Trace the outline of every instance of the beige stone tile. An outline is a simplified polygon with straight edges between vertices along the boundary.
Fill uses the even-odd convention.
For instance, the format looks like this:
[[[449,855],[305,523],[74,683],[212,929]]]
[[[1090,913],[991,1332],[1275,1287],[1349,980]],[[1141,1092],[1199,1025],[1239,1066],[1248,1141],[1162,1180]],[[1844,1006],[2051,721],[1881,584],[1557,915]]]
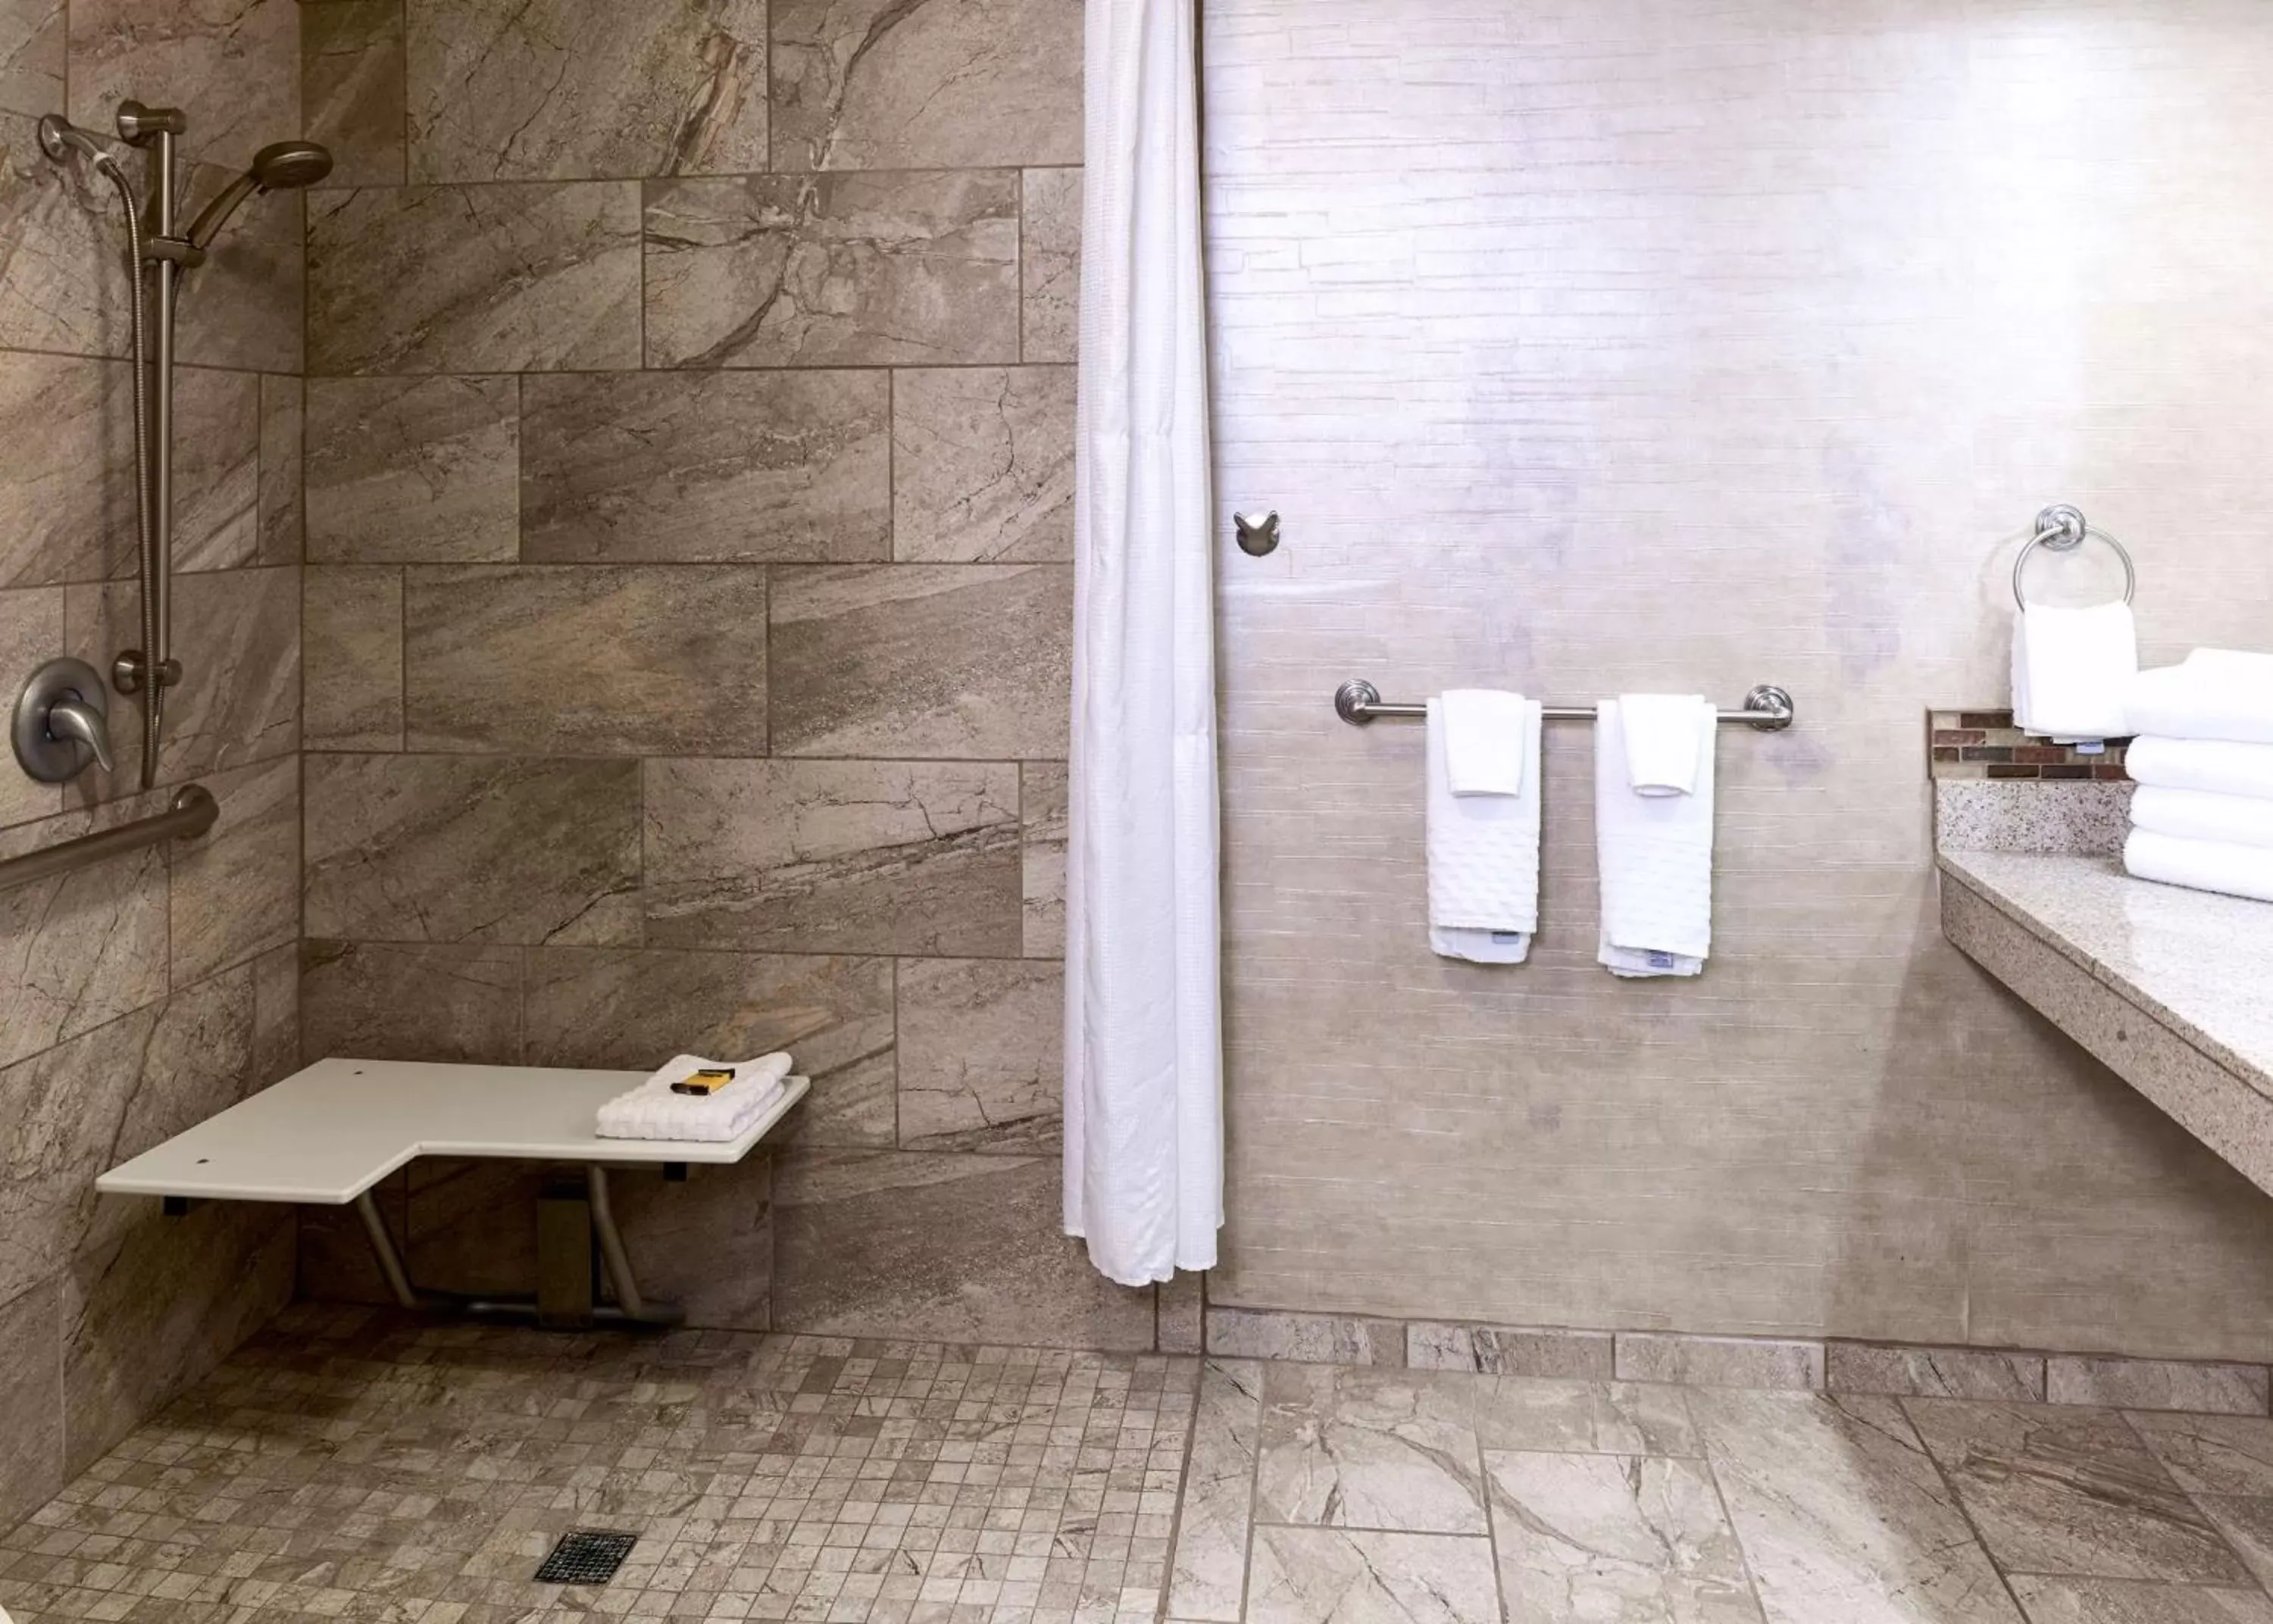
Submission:
[[[308,369],[311,373],[472,372],[627,367],[638,364],[640,284],[638,185],[631,182],[358,190],[317,193],[307,208]]]
[[[169,690],[158,772],[160,783],[178,783],[198,775],[293,753],[300,745],[300,580],[297,567],[233,570],[176,576],[172,593],[173,647],[184,668],[181,682]],[[105,670],[117,651],[140,645],[139,588],[129,581],[66,589],[66,640],[70,652]],[[132,792],[138,784],[143,747],[139,709],[119,702],[112,707],[115,775],[93,768],[71,783],[66,796],[80,803]]]
[[[2093,1575],[2234,1584],[2248,1573],[2117,1412],[2079,1406],[1992,1404],[1921,1397],[1903,1402],[1920,1434],[1947,1473],[1990,1552],[2007,1569]]]
[[[311,565],[304,570],[303,582],[303,737],[308,750],[400,751],[403,744],[402,573],[395,567],[371,565]]]
[[[651,944],[801,952],[1016,954],[1021,939],[1016,768],[1003,764],[658,760],[645,764],[645,939]]]
[[[892,6],[877,0],[776,0],[774,8],[774,165],[784,169],[899,169],[1078,162],[1081,148],[1082,14],[1069,0],[977,0],[948,11]]]
[[[0,575],[11,587],[92,580],[133,569],[136,536],[130,367],[96,360],[0,352],[0,433],[25,453],[0,465]],[[17,273],[24,256],[19,251],[0,271],[0,287]]]
[[[1623,1381],[1686,1382],[1706,1386],[1820,1389],[1825,1383],[1825,1351],[1819,1342],[1620,1332],[1616,1336],[1615,1370]]]
[[[307,384],[307,550],[310,561],[324,563],[487,562],[511,560],[519,553],[519,379],[509,377],[441,377],[424,378],[315,378]]]
[[[1065,865],[1068,834],[1068,769],[1064,763],[1028,761],[1020,766],[1024,915],[1023,952],[1029,957],[1061,957],[1064,951]]]
[[[174,568],[178,573],[238,567],[259,561],[260,379],[255,376],[184,367],[176,370]]]
[[[1060,1144],[1062,1116],[1063,977],[1057,964],[1016,959],[915,959],[901,960],[896,968],[899,1143],[914,1149],[1031,1152]]]
[[[294,1215],[263,1203],[218,1203],[193,1209],[184,1219],[166,1219],[147,1209],[130,1236],[79,1258],[68,1279],[65,1310],[65,1422],[70,1469],[83,1471],[185,1384],[204,1375],[290,1300],[294,1282]]]
[[[0,12],[0,110],[37,116],[61,107],[64,98],[67,19],[64,0],[14,0]]]
[[[2051,1403],[2263,1416],[2268,1409],[2268,1371],[2261,1365],[2189,1364],[2169,1361],[2054,1355],[2047,1360],[2047,1396]]]
[[[52,1279],[22,1291],[0,1306],[0,1448],[4,1448],[11,1468],[0,1490],[0,1524],[12,1524],[28,1516],[65,1484],[59,1289]]]
[[[1071,562],[1073,553],[1075,374],[1071,367],[1023,366],[1013,368],[909,369],[894,373],[892,384],[893,557],[904,562]]]
[[[1561,1454],[1486,1450],[1484,1460],[1501,1592],[1512,1616],[1542,1620],[1759,1620],[1760,1615],[1738,1546],[1710,1473],[1702,1461],[1594,1454]]]
[[[1091,1269],[1078,1241],[1061,1234],[1059,1159],[889,1151],[792,1150],[778,1159],[775,1191],[776,1236],[774,1320],[776,1328],[827,1335],[924,1336],[1063,1347],[1150,1349],[1153,1337],[1152,1291],[1114,1285]]]
[[[532,377],[523,382],[521,556],[531,561],[855,561],[884,558],[890,543],[889,380],[881,372],[756,373],[723,371]]]
[[[171,983],[180,988],[297,939],[299,925],[301,818],[298,761],[286,758],[212,775],[204,782],[219,804],[219,819],[206,836],[174,848],[169,875]]]
[[[1703,1451],[1680,1388],[1662,1385],[1496,1375],[1481,1378],[1475,1385],[1476,1426],[1484,1449],[1629,1456],[1696,1456]]]
[[[110,1146],[138,1083],[136,1053],[147,1040],[156,1018],[155,1007],[146,1007],[73,1037],[0,1071],[0,1188],[6,1191],[11,1242],[0,1261],[0,1299],[8,1299],[55,1277],[76,1253],[90,1215],[92,1180],[111,1164]]]
[[[1161,1352],[1196,1355],[1204,1351],[1205,1271],[1180,1270],[1158,1286],[1158,1343]]]
[[[774,750],[781,754],[895,756],[971,760],[1064,756],[1069,732],[1072,578],[1070,565],[784,566],[773,572],[769,655]]]
[[[1413,1533],[1264,1526],[1257,1530],[1247,1619],[1256,1624],[1491,1624],[1502,1618],[1489,1540]]]
[[[546,752],[575,755],[757,754],[766,747],[766,580],[756,565],[621,566],[415,566],[404,572],[405,734],[412,750]]]
[[[1072,362],[1076,358],[1083,198],[1083,171],[1071,168],[1027,169],[1022,176],[1022,239],[1023,358],[1028,362]]]
[[[295,939],[261,954],[251,964],[254,1008],[253,1051],[250,1088],[256,1092],[300,1069],[300,943],[296,934]]]
[[[116,194],[108,183],[86,173],[84,165],[64,168],[48,161],[36,144],[36,114],[0,114],[0,206],[10,223],[11,251],[0,266],[0,346],[90,355],[125,354],[128,340],[125,313],[128,288],[124,259],[116,252]]]
[[[326,0],[323,6],[304,8],[301,14],[300,64],[304,126],[307,138],[323,143],[333,153],[334,168],[324,183],[339,187],[401,184],[406,179],[404,7],[389,0]]]
[[[2128,1581],[2063,1578],[2015,1574],[2008,1582],[2032,1624],[2273,1624],[2273,1603],[2259,1591]]]
[[[518,1065],[521,1058],[521,954],[516,947],[412,943],[359,943],[310,939],[303,942],[300,990],[303,1064],[330,1057]]]
[[[1486,1531],[1484,1493],[1478,1471],[1473,1383],[1459,1374],[1271,1361],[1265,1365],[1264,1410],[1256,1485],[1256,1515],[1259,1522],[1471,1534]]]
[[[1306,1314],[1211,1305],[1207,1311],[1206,1336],[1209,1352],[1213,1355],[1333,1364],[1400,1366],[1404,1364],[1404,1327],[1394,1322],[1324,1314]]]
[[[763,169],[767,148],[767,9],[762,0],[720,0],[701,6],[624,6],[609,0],[551,0],[502,10],[475,4],[421,2],[408,10],[410,178],[415,181],[559,180]]]
[[[1924,1620],[2017,1624],[2018,1614],[1986,1555],[1894,1399],[1734,1390],[1699,1390],[1687,1396],[1769,1624],[1811,1624],[1831,1617],[1860,1624],[1923,1624]]]
[[[118,101],[139,95],[149,100],[163,86],[165,102],[182,108],[188,125],[187,150],[209,162],[243,167],[259,146],[297,126],[298,7],[294,0],[258,0],[221,7],[178,4],[173,0],[79,0],[70,8],[69,71],[71,121],[89,129],[108,129]]]
[[[259,382],[259,519],[258,563],[287,565],[302,562],[304,550],[304,494],[305,415],[303,381],[299,378],[263,375]]]
[[[1262,1407],[1263,1366],[1251,1360],[1210,1359],[1204,1366],[1168,1593],[1168,1613],[1178,1619],[1240,1624],[1248,1573],[1253,1485]]]
[[[64,651],[64,593],[56,588],[0,591],[0,692],[19,693],[34,670]],[[51,815],[62,811],[63,795],[59,786],[40,783],[24,773],[0,775],[0,824],[11,824]]]
[[[649,366],[859,366],[1001,363],[1018,359],[1017,176],[1005,170],[967,170],[650,182],[645,194],[646,357]]]
[[[2233,1553],[2238,1554],[2262,1587],[2273,1574],[2273,1498],[2196,1494],[2193,1500]]]
[[[1414,1368],[1466,1370],[1500,1375],[1609,1380],[1613,1372],[1613,1338],[1611,1333],[1557,1329],[1533,1330],[1416,1321],[1407,1327],[1407,1363]]]
[[[2127,1416],[2131,1426],[2181,1488],[2189,1493],[2273,1497],[2273,1418],[2251,1416],[2194,1415],[2142,1411]]]
[[[647,949],[551,947],[530,950],[528,965],[525,1063],[536,1065],[650,1070],[678,1051],[734,1060],[785,1049],[813,1089],[791,1121],[769,1137],[815,1145],[889,1147],[895,1141],[895,1021],[890,960]]]
[[[2042,1401],[2044,1396],[2044,1356],[1966,1348],[1911,1348],[1832,1341],[1827,1347],[1826,1388],[1830,1391],[1983,1399]]]
[[[169,950],[164,853],[147,849],[34,883],[0,890],[0,1065],[12,1064],[156,1002],[166,992]],[[161,798],[151,796],[90,812],[71,812],[0,834],[0,855],[15,856],[159,810]]]
[[[432,942],[595,944],[627,941],[637,934],[636,896],[640,872],[639,769],[634,762],[523,757],[491,760],[450,756],[322,754],[305,759],[304,930],[316,938]]]

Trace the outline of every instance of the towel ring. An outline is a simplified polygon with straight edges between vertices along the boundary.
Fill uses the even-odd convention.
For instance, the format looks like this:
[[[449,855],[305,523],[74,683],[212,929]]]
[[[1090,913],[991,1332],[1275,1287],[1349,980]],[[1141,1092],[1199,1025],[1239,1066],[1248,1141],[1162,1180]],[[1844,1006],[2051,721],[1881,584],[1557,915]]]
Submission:
[[[2126,581],[2123,600],[2127,605],[2134,597],[2136,580],[2135,569],[2131,555],[2117,537],[2105,530],[2089,524],[2081,510],[2070,504],[2058,504],[2045,507],[2037,515],[2034,533],[2016,558],[2013,573],[2013,589],[2016,602],[2023,610],[2029,606],[2023,591],[2022,574],[2029,557],[2038,546],[2053,552],[2072,552],[2089,537],[2097,536],[2112,549],[2122,563]]]

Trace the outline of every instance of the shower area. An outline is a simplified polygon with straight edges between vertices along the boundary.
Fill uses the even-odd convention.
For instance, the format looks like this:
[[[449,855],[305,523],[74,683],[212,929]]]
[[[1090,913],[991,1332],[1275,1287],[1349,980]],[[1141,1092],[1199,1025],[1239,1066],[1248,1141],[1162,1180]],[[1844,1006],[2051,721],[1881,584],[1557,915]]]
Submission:
[[[2273,564],[2262,537],[2273,26],[2249,0],[1452,5],[1443,0],[1204,0],[1197,8],[1220,794],[1223,1224],[1215,1267],[1130,1287],[1093,1269],[1061,1209],[1084,109],[1080,0],[0,0],[0,681],[18,742],[0,791],[0,1609],[29,1620],[365,1617],[458,1624],[615,1611],[856,1624],[1529,1624],[1529,1620],[2273,1620],[2273,1436],[2202,1443],[2177,1418],[2273,1410],[2273,1212],[2262,1194],[1941,939],[1922,719],[1928,707],[2001,703],[2012,515],[2067,498],[2121,526],[2161,587],[2150,643],[2262,642]],[[746,1161],[615,1185],[628,1261],[683,1328],[562,1333],[404,1313],[352,1209],[99,1195],[96,1178],[325,1058],[645,1071],[669,1055],[793,1052],[811,1092]],[[1357,679],[1396,702],[1487,678],[1567,700],[1692,687],[1791,726],[1721,730],[1715,959],[1696,981],[1615,983],[1596,966],[1585,728],[1548,730],[1542,931],[1520,977],[1427,951],[1417,728],[1344,725],[1336,691]],[[504,1295],[538,1272],[542,1167],[426,1156],[371,1192],[421,1290]],[[1962,1476],[2048,1460],[2177,1541],[2108,1523],[2013,1564]],[[532,1588],[529,1572],[567,1532],[638,1536],[613,1587]],[[1592,1554],[1518,1557],[1512,1516],[1617,1503]],[[1609,1605],[1570,1573],[1650,1568],[1659,1540],[1688,1565]],[[2043,1453],[1997,1440],[2063,1398],[2097,1405]],[[1776,1556],[1894,1527],[1847,1568]],[[1834,1571],[1847,1592],[1777,1591],[1774,1574]]]

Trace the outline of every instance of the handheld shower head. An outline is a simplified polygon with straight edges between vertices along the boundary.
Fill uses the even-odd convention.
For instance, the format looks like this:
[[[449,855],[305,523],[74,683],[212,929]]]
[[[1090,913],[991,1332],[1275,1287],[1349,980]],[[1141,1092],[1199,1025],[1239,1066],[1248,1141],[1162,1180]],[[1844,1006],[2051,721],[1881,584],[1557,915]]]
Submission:
[[[50,160],[59,163],[68,161],[74,154],[86,160],[98,171],[118,172],[116,159],[95,138],[56,115],[51,114],[41,117],[36,130],[41,148]]]
[[[304,188],[322,180],[333,168],[333,159],[327,149],[319,144],[303,140],[274,143],[258,150],[248,170],[232,180],[199,212],[184,236],[195,249],[206,248],[236,211],[252,193]]]
[[[250,170],[261,190],[296,189],[311,185],[326,177],[334,164],[330,152],[319,144],[304,140],[279,142],[264,146],[255,155]]]

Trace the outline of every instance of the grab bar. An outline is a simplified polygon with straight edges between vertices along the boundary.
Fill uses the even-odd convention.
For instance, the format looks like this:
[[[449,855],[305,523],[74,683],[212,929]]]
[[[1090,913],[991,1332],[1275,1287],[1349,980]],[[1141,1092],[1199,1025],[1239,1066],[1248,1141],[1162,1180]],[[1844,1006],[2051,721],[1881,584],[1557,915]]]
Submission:
[[[176,791],[167,811],[4,860],[0,860],[0,889],[10,888],[58,875],[172,839],[200,836],[212,827],[219,814],[218,802],[205,787],[192,783]]]
[[[1377,688],[1365,679],[1352,679],[1340,685],[1334,695],[1334,708],[1343,722],[1362,726],[1377,719],[1425,719],[1426,704],[1384,702]],[[1742,708],[1717,710],[1717,720],[1721,724],[1744,723],[1761,731],[1782,730],[1793,725],[1797,706],[1788,691],[1772,685],[1759,685],[1746,692]],[[1594,721],[1598,713],[1595,706],[1544,705],[1542,716],[1547,721]]]

